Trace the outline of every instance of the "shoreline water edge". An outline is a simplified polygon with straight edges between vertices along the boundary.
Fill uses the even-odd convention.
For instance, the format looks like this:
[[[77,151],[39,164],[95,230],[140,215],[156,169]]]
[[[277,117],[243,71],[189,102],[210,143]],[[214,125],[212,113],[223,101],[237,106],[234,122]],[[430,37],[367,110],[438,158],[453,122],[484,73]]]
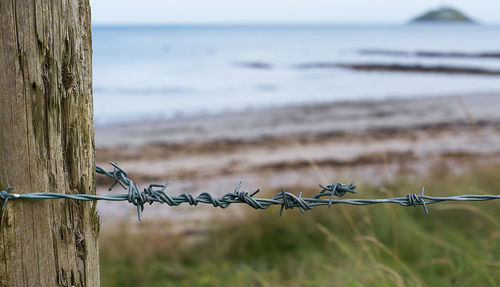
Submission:
[[[96,126],[96,163],[105,167],[108,161],[117,162],[140,187],[172,180],[169,194],[209,192],[219,196],[234,189],[238,182],[243,181],[245,190],[261,189],[271,191],[284,187],[302,186],[313,189],[319,184],[329,184],[333,181],[379,184],[392,181],[401,176],[419,178],[426,175],[444,171],[461,172],[482,166],[500,163],[500,94],[474,94],[476,95],[397,99],[378,101],[341,102],[325,104],[294,106],[180,118],[176,119]],[[188,207],[168,208],[152,206],[147,210],[160,218],[205,219],[223,214],[211,209],[198,208],[194,211]],[[104,225],[123,220],[136,221],[134,210],[120,208],[121,204],[99,203]],[[98,178],[98,193],[107,195],[109,182]]]

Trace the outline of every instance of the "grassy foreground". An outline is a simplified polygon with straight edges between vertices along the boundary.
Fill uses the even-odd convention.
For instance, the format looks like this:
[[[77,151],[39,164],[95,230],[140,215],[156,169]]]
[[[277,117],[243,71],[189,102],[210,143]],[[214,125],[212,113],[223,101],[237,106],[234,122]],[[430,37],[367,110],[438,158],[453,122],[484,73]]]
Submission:
[[[443,203],[429,206],[430,214],[426,215],[421,207],[411,208],[389,205],[358,207],[334,205],[331,209],[321,207],[301,215],[298,209],[286,212],[280,219],[279,206],[263,211],[249,210],[246,220],[222,220],[213,223],[214,228],[204,234],[199,240],[186,242],[186,236],[168,237],[156,227],[146,232],[132,232],[123,227],[112,231],[101,230],[101,286],[496,286],[500,285],[500,201],[474,203]],[[357,195],[346,196],[373,197],[405,196],[409,191],[417,193],[421,184],[425,184],[427,195],[476,194],[500,194],[500,173],[498,167],[459,176],[440,174],[415,183],[403,180],[381,187],[360,186]]]

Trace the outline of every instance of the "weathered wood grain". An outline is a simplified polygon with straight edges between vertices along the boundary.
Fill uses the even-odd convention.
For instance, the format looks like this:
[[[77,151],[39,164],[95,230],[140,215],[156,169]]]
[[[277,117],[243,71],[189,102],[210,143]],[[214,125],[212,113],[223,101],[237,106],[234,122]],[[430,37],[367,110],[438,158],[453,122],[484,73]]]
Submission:
[[[0,0],[0,188],[14,186],[17,193],[42,192],[77,193],[95,194],[93,109],[92,102],[90,6],[88,0]],[[11,200],[0,219],[0,286],[99,286],[98,245],[99,220],[96,210],[96,204],[62,200],[18,200]]]

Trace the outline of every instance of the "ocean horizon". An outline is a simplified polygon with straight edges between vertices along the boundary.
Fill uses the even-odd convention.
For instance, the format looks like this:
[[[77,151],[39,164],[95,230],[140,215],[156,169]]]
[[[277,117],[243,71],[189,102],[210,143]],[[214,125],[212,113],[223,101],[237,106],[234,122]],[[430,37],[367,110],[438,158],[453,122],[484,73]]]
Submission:
[[[245,109],[342,101],[484,93],[500,93],[500,80],[494,75],[404,72],[390,71],[361,71],[343,68],[338,65],[406,65],[430,67],[442,66],[500,71],[500,58],[462,57],[424,57],[413,53],[421,51],[447,53],[454,52],[475,54],[500,52],[500,25],[414,25],[314,24],[216,25],[152,25],[125,26],[93,25],[93,66],[95,122],[99,124],[169,118],[181,116],[230,111],[235,112]],[[384,53],[364,53],[363,51],[380,52]]]

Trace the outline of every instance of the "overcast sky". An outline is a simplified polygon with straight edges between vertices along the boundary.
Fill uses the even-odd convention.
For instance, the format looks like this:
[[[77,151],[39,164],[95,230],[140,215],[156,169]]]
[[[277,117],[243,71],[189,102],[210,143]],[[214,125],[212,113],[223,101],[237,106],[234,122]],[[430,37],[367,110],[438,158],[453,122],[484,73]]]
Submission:
[[[90,0],[92,11],[92,20],[94,24],[143,24],[166,23],[325,23],[403,23],[415,16],[431,8],[435,8],[445,4],[460,9],[471,17],[483,23],[500,23],[500,0],[450,0],[446,1],[434,0]]]

